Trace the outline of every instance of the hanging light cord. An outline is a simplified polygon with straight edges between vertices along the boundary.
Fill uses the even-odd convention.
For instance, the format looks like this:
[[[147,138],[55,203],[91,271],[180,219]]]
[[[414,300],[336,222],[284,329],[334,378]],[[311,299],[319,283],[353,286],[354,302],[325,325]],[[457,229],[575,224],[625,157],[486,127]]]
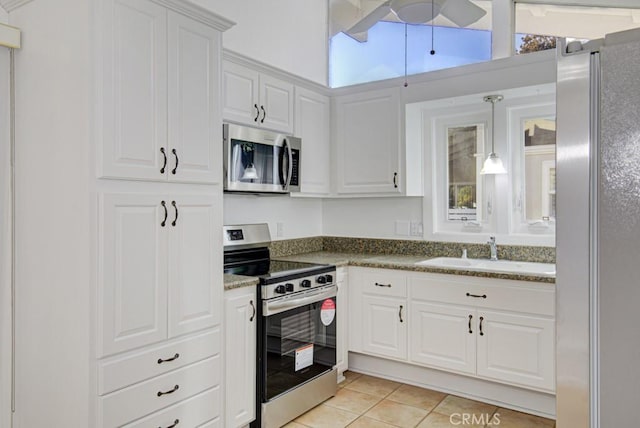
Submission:
[[[432,0],[432,11],[431,30],[431,49],[430,54],[433,55],[435,54],[434,45],[434,32],[435,18],[434,14],[435,8],[434,6],[435,0]]]
[[[491,153],[490,155],[495,153],[495,146],[494,148],[495,142],[495,138],[494,134],[495,126],[494,120],[495,122],[495,104],[497,100],[498,99],[492,98],[491,101],[492,108],[491,121],[491,134],[492,146]]]
[[[404,76],[405,78],[404,87],[408,86],[407,78],[407,74],[408,54],[407,50],[408,44],[408,35],[407,31],[408,25],[409,24],[405,23],[405,38],[404,43],[405,41],[404,52]]]

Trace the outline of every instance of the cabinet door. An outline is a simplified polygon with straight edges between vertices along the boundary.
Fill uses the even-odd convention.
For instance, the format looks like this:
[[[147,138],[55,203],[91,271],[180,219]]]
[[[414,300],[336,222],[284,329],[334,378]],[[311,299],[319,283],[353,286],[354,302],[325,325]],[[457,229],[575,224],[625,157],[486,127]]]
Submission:
[[[219,84],[218,77],[220,41],[220,33],[216,30],[178,14],[170,12],[168,17],[169,39],[169,70],[168,74],[169,88],[169,143],[170,149],[169,180],[187,182],[219,183],[221,179],[222,132],[219,108]]]
[[[260,74],[260,102],[259,106],[261,115],[259,120],[260,126],[289,134],[293,133],[294,86],[291,84],[265,74]]]
[[[169,218],[167,226],[170,230],[168,263],[169,273],[169,338],[182,334],[217,325],[221,322],[223,282],[222,263],[222,228],[220,204],[215,202],[223,198],[213,195],[183,195],[177,196],[169,202]]]
[[[258,120],[263,116],[259,108],[259,92],[258,88],[259,82],[259,74],[258,72],[226,60],[223,64],[223,86],[222,90],[223,112],[223,118],[228,121],[233,121],[246,124],[253,126],[259,126]]]
[[[302,138],[304,149],[301,154],[301,165],[303,165],[301,176],[301,192],[305,194],[328,194],[330,190],[330,107],[329,98],[300,87],[296,87],[295,110],[295,136]]]
[[[398,359],[406,359],[407,355],[407,332],[406,325],[407,315],[406,308],[407,310],[406,300],[369,296],[365,294],[362,298],[363,324],[363,340],[362,349],[366,353]]]
[[[401,143],[401,121],[402,113],[398,88],[394,88],[338,97],[335,106],[337,169],[337,193],[384,193],[391,194],[401,192],[401,167],[400,163]]]
[[[555,390],[555,324],[553,319],[524,315],[518,315],[496,311],[488,311],[484,310],[478,312],[482,325],[482,329],[478,331],[477,354],[477,374],[480,376],[509,383],[532,387],[550,391]]]
[[[102,177],[143,179],[152,180],[166,180],[166,175],[161,172],[164,159],[161,149],[167,151],[167,10],[153,2],[145,0],[104,0],[102,63],[100,70],[102,81],[102,103],[98,103],[103,112],[99,126],[101,133],[98,138],[100,144],[98,166],[98,175]]]
[[[348,282],[348,275],[345,268],[338,268],[336,281],[338,289],[337,296],[337,361],[336,363],[338,371],[339,381],[344,377],[343,374],[348,368],[348,319],[349,313]]]
[[[225,292],[225,319],[226,389],[226,427],[242,427],[255,419],[256,373],[256,287],[246,287]]]
[[[101,197],[101,219],[99,243],[103,261],[99,285],[100,318],[102,337],[102,345],[101,356],[131,349],[163,340],[167,338],[167,238],[169,225],[162,226],[164,211],[160,201],[167,201],[162,195],[106,194]]]
[[[416,301],[412,301],[410,312],[410,361],[430,366],[464,373],[475,374],[476,368],[476,314],[475,309],[460,306],[442,305]]]

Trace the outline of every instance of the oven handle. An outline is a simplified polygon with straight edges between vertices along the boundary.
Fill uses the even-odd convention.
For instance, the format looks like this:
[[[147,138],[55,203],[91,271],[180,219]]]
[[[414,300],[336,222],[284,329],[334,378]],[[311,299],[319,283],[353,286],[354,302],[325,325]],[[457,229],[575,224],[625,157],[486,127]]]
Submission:
[[[273,302],[265,301],[263,308],[263,316],[268,316],[277,314],[292,309],[321,301],[328,298],[335,297],[337,294],[337,287],[334,285],[319,292],[306,294],[302,297],[294,299],[286,299]]]

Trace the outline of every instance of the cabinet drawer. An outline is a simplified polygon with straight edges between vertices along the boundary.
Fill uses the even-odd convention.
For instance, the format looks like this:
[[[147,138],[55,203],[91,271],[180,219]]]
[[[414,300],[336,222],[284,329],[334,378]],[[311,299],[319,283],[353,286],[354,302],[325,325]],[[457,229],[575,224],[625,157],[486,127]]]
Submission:
[[[219,385],[202,393],[171,406],[130,424],[125,425],[123,428],[140,428],[155,427],[164,428],[176,424],[176,426],[195,427],[212,422],[217,418],[221,419],[221,393]]]
[[[409,281],[411,285],[411,294],[413,299],[423,300],[471,306],[481,308],[493,308],[516,312],[530,313],[551,316],[555,316],[555,290],[553,285],[496,279],[467,277],[448,275],[426,274],[422,276],[411,277]]]
[[[396,273],[390,270],[382,269],[375,269],[371,270],[365,270],[358,272],[360,273],[362,292],[366,294],[372,294],[384,296],[403,297],[407,297],[407,280],[405,275],[400,273]]]
[[[205,360],[107,395],[99,399],[99,410],[103,424],[103,428],[119,427],[127,423],[166,407],[170,406],[209,388],[220,385],[221,371],[221,359],[219,355]],[[161,393],[172,391],[166,395]]]
[[[221,331],[217,329],[200,335],[160,346],[151,347],[102,363],[98,370],[98,381],[99,395],[103,395],[185,366],[212,356],[218,354],[221,348]]]

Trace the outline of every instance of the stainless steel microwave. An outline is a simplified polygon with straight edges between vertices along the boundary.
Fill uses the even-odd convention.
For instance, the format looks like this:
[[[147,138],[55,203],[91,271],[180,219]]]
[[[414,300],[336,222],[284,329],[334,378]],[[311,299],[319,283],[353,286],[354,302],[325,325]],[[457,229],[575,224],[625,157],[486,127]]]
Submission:
[[[301,139],[295,137],[250,127],[228,123],[224,123],[223,128],[224,162],[224,190],[228,192],[275,193],[287,193],[300,191],[300,169]]]

